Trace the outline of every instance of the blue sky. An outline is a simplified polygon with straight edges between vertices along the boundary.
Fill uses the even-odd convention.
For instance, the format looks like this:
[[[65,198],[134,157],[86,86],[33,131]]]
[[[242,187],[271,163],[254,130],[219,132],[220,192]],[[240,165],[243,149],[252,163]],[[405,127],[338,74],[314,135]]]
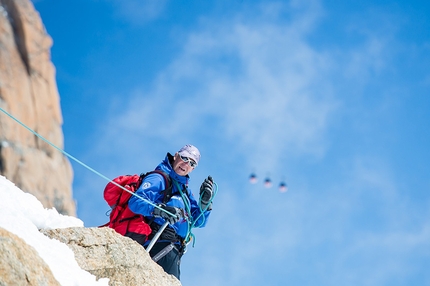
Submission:
[[[128,173],[139,173],[153,169],[168,152],[174,152],[187,142],[196,145],[202,153],[201,164],[191,175],[191,188],[196,192],[206,175],[212,175],[220,188],[207,228],[195,231],[197,244],[183,257],[181,281],[186,285],[430,285],[430,150],[430,5],[425,1],[160,1],[80,0],[75,1],[33,0],[49,34],[53,38],[52,59],[57,71],[56,75],[64,121],[65,150],[109,178]],[[106,223],[107,204],[103,201],[102,192],[106,181],[74,162],[74,194],[78,208],[78,216],[88,227]],[[283,179],[289,184],[288,192],[281,194],[275,186]],[[269,174],[275,185],[270,189],[263,188],[262,181]],[[260,179],[256,185],[249,184],[248,177],[254,171]]]

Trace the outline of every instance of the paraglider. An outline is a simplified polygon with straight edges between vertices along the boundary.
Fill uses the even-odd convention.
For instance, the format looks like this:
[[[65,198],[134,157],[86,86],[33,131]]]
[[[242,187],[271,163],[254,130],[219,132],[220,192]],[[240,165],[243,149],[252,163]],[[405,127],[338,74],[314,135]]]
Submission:
[[[257,183],[257,178],[255,174],[253,173],[252,173],[249,178],[250,183],[254,184]]]
[[[279,191],[282,192],[282,193],[287,191],[288,189],[288,187],[286,183],[285,182],[281,182],[279,186]]]
[[[270,188],[272,185],[272,183],[269,177],[267,177],[264,182],[264,186],[267,188]]]
[[[285,179],[282,179],[278,187],[279,192],[283,193],[288,191],[288,186],[284,180]],[[272,181],[269,175],[268,175],[263,182],[264,187],[267,188],[267,189],[272,187]],[[249,182],[252,184],[256,184],[258,180],[257,179],[257,175],[253,172],[252,172],[249,177]]]

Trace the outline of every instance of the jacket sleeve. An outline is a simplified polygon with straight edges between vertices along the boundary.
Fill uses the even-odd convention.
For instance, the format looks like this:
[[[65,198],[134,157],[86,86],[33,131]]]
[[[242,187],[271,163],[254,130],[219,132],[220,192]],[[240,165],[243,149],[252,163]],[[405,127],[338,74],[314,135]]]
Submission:
[[[194,197],[191,191],[189,191],[189,195],[191,206],[191,213],[195,222],[194,225],[195,227],[199,227],[201,228],[205,226],[210,215],[211,211],[204,211],[202,215],[202,213],[199,207],[197,202]]]
[[[165,188],[165,184],[164,179],[161,174],[153,173],[145,177],[140,186],[135,193],[140,197],[133,196],[130,198],[128,206],[132,212],[145,216],[151,216],[155,207],[151,204],[157,204],[161,202],[162,196],[162,192]],[[140,199],[143,198],[144,200]]]

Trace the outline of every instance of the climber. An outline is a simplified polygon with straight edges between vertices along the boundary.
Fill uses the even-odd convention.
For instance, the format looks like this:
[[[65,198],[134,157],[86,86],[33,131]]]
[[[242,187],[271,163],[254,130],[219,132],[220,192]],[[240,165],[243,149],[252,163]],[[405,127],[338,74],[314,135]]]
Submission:
[[[149,254],[166,272],[180,279],[180,264],[181,258],[185,251],[187,243],[192,239],[192,227],[204,227],[211,212],[214,193],[213,187],[214,183],[211,176],[205,179],[200,188],[200,196],[197,202],[188,186],[190,173],[197,167],[200,159],[200,152],[194,145],[186,145],[173,155],[167,153],[166,157],[156,168],[169,176],[170,183],[166,183],[164,176],[159,173],[152,173],[145,177],[136,192],[137,196],[131,196],[128,205],[130,210],[136,214],[144,216],[153,231],[147,238],[144,234],[129,233],[125,234],[147,248],[151,240],[165,222],[169,223],[151,249]],[[171,196],[167,201],[163,198],[167,192]],[[166,185],[170,185],[172,191],[166,192]],[[139,195],[146,200],[139,199]]]

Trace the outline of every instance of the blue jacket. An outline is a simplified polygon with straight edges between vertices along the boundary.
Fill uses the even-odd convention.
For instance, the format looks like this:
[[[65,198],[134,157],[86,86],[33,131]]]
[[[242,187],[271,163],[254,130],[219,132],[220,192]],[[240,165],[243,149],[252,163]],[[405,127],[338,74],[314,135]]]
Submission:
[[[170,161],[174,158],[169,152],[165,158],[156,168],[157,169],[162,171],[169,175],[172,181],[172,197],[165,205],[181,208],[187,214],[186,204],[190,207],[190,211],[192,218],[183,219],[173,225],[168,225],[175,230],[177,234],[183,238],[186,238],[190,225],[188,222],[194,223],[194,227],[204,227],[211,212],[206,210],[202,216],[199,206],[192,193],[188,188],[189,176],[179,176],[172,168]],[[161,174],[153,173],[145,177],[137,191],[136,194],[145,199],[157,205],[157,204],[162,203],[163,197],[163,191],[166,188],[164,179]],[[141,214],[150,220],[154,218],[154,222],[160,225],[164,224],[165,220],[159,217],[153,217],[154,206],[143,200],[135,196],[132,196],[129,201],[128,205],[131,211],[137,214]],[[184,199],[181,195],[178,186],[181,188],[184,195]],[[185,198],[188,202],[183,202]],[[188,192],[188,196],[184,193]]]

